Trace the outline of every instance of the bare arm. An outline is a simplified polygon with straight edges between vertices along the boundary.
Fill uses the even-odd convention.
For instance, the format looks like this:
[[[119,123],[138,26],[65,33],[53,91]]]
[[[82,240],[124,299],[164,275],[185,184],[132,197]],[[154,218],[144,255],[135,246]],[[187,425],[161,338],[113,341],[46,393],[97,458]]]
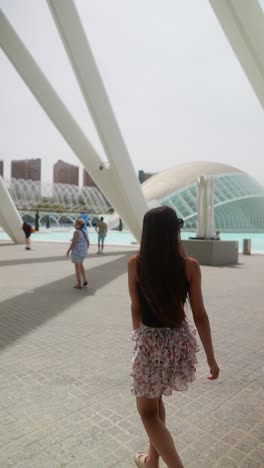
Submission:
[[[90,243],[88,235],[88,232],[82,231],[84,235],[87,245],[87,249],[88,248],[90,247]]]
[[[69,256],[70,252],[72,251],[75,246],[77,242],[78,238],[79,235],[77,231],[75,231],[74,234],[71,244],[67,252],[66,256]]]
[[[189,295],[194,321],[196,326],[203,346],[207,357],[207,361],[210,369],[210,374],[209,379],[217,379],[219,374],[219,368],[215,359],[214,352],[211,335],[210,325],[208,316],[204,306],[202,294],[201,279],[201,272],[199,264],[195,259],[189,259],[190,281]]]
[[[90,242],[88,236],[87,237],[87,248],[91,247],[90,246]]]
[[[136,257],[131,257],[128,263],[128,284],[129,292],[131,300],[131,310],[132,322],[133,330],[134,330],[140,327],[141,319],[141,308],[140,301],[138,293],[137,279],[136,268]]]

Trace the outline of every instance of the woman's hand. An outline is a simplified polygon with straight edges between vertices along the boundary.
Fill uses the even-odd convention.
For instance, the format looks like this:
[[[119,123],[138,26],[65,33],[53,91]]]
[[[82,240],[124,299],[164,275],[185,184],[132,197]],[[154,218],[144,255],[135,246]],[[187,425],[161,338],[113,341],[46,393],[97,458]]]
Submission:
[[[208,363],[210,370],[210,376],[208,376],[209,381],[210,380],[214,380],[218,378],[220,370],[218,365],[215,359],[214,358],[209,360],[208,359]]]
[[[66,254],[67,258],[69,256],[70,252],[70,250],[68,250]]]

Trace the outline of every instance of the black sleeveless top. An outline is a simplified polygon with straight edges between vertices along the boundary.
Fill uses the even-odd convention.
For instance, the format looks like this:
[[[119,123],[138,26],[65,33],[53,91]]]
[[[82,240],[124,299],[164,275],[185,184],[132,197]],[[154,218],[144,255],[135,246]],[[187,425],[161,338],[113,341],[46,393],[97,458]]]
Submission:
[[[157,318],[150,307],[145,298],[142,290],[139,283],[138,284],[138,291],[140,300],[142,315],[142,323],[146,326],[157,328],[168,327],[168,326]],[[184,301],[184,305],[186,302],[187,296],[189,288],[189,282],[186,276],[185,282]]]

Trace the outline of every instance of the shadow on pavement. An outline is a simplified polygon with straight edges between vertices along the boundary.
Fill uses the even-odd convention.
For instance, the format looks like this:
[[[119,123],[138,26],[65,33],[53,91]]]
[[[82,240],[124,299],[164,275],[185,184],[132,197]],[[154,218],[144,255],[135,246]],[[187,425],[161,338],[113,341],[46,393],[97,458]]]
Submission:
[[[98,266],[88,269],[87,273],[89,285],[89,288],[80,290],[73,289],[74,280],[75,280],[74,274],[32,290],[6,300],[0,303],[0,349],[3,349],[43,324],[53,318],[81,300],[86,296],[93,295],[100,289],[126,272],[127,268],[127,262],[132,252],[122,252],[122,257],[113,260]]]
[[[0,260],[0,269],[1,267],[10,266],[18,266],[18,265],[39,263],[40,264],[42,263],[55,262],[67,260],[69,261],[69,258],[61,256],[55,256],[51,257],[31,258],[16,259],[10,260]]]
[[[244,263],[240,262],[238,264],[224,265],[217,265],[217,268],[224,268],[239,269],[244,267],[245,265]]]
[[[71,261],[70,257],[67,257],[62,255],[60,256],[55,256],[35,258],[28,258],[8,260],[0,260],[0,269],[1,267],[10,266],[14,266],[26,264],[43,263],[55,262],[64,261]],[[105,253],[100,255],[96,254],[89,254],[87,259],[92,258],[96,258],[113,257],[123,255],[131,255],[134,253],[132,249],[128,251],[117,251]],[[31,255],[27,251],[26,255]],[[84,265],[85,267],[85,262]]]

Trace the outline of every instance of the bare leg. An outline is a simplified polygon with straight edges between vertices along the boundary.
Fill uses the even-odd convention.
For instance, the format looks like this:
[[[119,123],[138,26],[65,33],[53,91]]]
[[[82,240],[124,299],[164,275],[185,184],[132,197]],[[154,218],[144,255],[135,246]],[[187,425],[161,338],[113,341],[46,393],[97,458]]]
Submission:
[[[153,466],[153,468],[158,468],[159,464],[159,455],[158,453],[150,441],[149,445],[149,449],[147,459],[147,464],[149,464],[149,466]],[[162,396],[160,396],[159,401],[159,406],[158,410],[159,412],[159,416],[160,420],[164,423],[165,426],[166,416],[165,407],[162,398]]]
[[[100,241],[98,236],[98,253],[100,253]]]
[[[84,283],[87,282],[85,269],[84,268],[83,263],[81,263],[81,268],[80,266],[81,274],[82,278]]]
[[[75,271],[77,282],[77,286],[80,286],[80,288],[82,284],[81,282],[82,278],[81,277],[80,265],[79,263],[75,263]]]
[[[159,416],[159,398],[155,398],[137,397],[137,407],[146,431],[149,437],[151,444],[162,458],[169,468],[183,468],[183,465],[178,454],[171,435]],[[149,464],[150,467],[153,466]]]
[[[102,237],[101,246],[101,252],[103,252],[104,246],[104,240]]]

